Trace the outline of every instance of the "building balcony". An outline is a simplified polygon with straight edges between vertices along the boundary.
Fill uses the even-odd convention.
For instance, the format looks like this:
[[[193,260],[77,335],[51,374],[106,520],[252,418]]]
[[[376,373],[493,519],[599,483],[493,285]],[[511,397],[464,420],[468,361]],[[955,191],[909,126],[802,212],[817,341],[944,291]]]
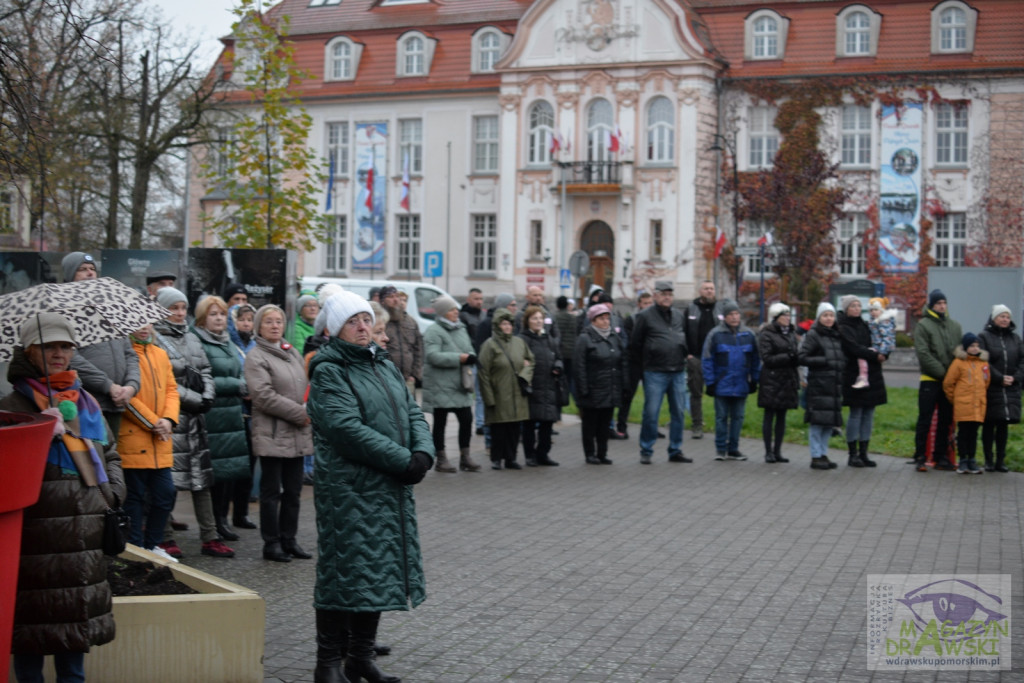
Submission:
[[[561,186],[564,182],[566,194],[589,195],[620,194],[623,183],[623,162],[613,161],[572,161],[570,162],[556,162],[561,171],[557,191],[561,191]]]

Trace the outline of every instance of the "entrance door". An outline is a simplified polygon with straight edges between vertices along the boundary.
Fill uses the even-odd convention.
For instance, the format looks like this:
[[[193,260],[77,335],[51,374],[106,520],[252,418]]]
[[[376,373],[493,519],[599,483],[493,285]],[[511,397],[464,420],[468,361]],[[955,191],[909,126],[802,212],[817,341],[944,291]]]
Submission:
[[[610,294],[613,282],[613,274],[614,234],[611,228],[607,223],[598,220],[592,222],[585,227],[581,236],[580,249],[588,254],[590,261],[590,274],[581,278],[580,285],[584,294],[589,290],[591,284],[597,284]]]

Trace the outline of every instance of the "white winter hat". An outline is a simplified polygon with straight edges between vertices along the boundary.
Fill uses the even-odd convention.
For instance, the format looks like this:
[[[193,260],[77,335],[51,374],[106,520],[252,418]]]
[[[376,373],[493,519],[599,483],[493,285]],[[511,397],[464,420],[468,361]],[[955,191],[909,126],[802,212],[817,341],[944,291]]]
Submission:
[[[318,302],[321,307],[325,304],[326,300],[335,294],[345,290],[342,286],[334,283],[323,283],[316,289]]]
[[[790,308],[782,302],[776,302],[769,307],[768,316],[769,321],[773,321],[781,315],[790,313]]]
[[[991,318],[993,319],[999,315],[1004,313],[1012,315],[1011,310],[1006,306],[1002,304],[997,304],[992,307]]]
[[[821,317],[823,313],[828,312],[835,313],[835,307],[830,303],[826,301],[822,301],[818,306],[816,311],[815,320],[817,321]]]
[[[318,316],[315,327],[326,330],[329,335],[333,337],[338,335],[346,321],[358,313],[366,312],[375,324],[376,319],[372,309],[367,300],[352,292],[343,291],[335,294],[326,300],[322,309]]]

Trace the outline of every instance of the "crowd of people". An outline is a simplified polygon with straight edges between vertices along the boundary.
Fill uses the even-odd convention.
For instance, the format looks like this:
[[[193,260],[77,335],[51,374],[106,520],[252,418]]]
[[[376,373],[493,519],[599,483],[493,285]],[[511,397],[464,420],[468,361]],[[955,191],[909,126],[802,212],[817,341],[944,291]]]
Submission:
[[[622,317],[607,292],[595,285],[579,311],[563,296],[549,310],[542,287],[529,286],[522,311],[513,293],[499,293],[487,310],[481,290],[471,289],[462,306],[446,295],[433,301],[435,321],[422,335],[400,290],[385,284],[366,299],[331,283],[299,296],[293,321],[279,305],[250,306],[244,288],[236,283],[191,305],[172,273],[154,272],[147,277],[147,293],[168,316],[121,339],[79,348],[73,326],[58,313],[42,313],[23,326],[8,376],[15,391],[0,401],[2,409],[48,413],[58,418],[39,505],[26,512],[19,592],[51,588],[79,593],[86,611],[49,610],[47,620],[27,619],[25,610],[44,609],[19,593],[13,653],[19,680],[34,680],[43,654],[56,654],[58,671],[68,680],[80,680],[83,652],[114,637],[109,590],[101,573],[102,553],[93,540],[68,546],[48,512],[55,500],[81,518],[82,529],[103,524],[104,511],[121,501],[130,518],[129,541],[174,562],[185,554],[173,535],[184,526],[172,517],[178,490],[190,492],[203,555],[231,559],[243,532],[259,530],[264,560],[283,563],[314,557],[297,543],[302,486],[313,484],[318,536],[316,584],[317,681],[397,681],[374,662],[388,648],[375,642],[381,612],[414,607],[425,598],[413,489],[431,468],[442,475],[483,470],[472,454],[472,436],[482,434],[492,470],[557,467],[550,454],[562,410],[574,399],[581,418],[581,455],[586,465],[609,466],[608,441],[629,439],[628,411],[641,383],[643,404],[638,443],[640,464],[651,465],[659,439],[665,439],[669,463],[694,462],[682,452],[687,411],[694,440],[704,438],[703,394],[713,398],[715,460],[745,461],[738,441],[749,396],[757,395],[766,464],[789,463],[782,451],[788,411],[804,408],[813,470],[837,469],[826,453],[832,436],[846,436],[849,468],[875,468],[869,454],[875,410],[887,402],[883,368],[895,346],[895,315],[884,298],[870,299],[867,317],[856,295],[818,306],[813,319],[798,324],[786,303],[774,303],[757,331],[745,325],[737,302],[717,299],[713,282],[701,282],[697,299],[677,307],[672,282],[660,281],[637,297],[635,313]],[[914,465],[924,472],[934,420],[934,469],[953,469],[950,442],[954,422],[960,473],[1004,472],[1009,425],[1020,423],[1024,349],[1008,307],[996,304],[983,331],[965,333],[948,312],[945,294],[934,289],[914,336],[921,371]],[[97,265],[90,255],[74,251],[62,261],[66,282],[97,278]],[[74,587],[47,562],[59,552],[80,566]],[[445,447],[449,414],[457,421],[458,461]],[[667,399],[669,422],[666,435],[658,421]],[[258,525],[248,517],[251,502],[259,502]],[[979,432],[985,464],[976,462]]]

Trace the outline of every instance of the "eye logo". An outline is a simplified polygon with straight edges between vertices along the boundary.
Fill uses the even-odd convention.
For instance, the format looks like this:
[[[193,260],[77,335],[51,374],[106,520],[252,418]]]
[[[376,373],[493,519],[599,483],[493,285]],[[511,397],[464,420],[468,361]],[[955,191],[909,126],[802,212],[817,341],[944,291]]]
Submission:
[[[903,597],[896,600],[908,607],[914,616],[914,625],[922,634],[933,621],[943,625],[941,632],[944,640],[960,641],[984,635],[988,632],[992,623],[1007,619],[1007,615],[1001,612],[1004,608],[1002,599],[972,583],[961,579],[946,579],[929,583],[907,592]]]

